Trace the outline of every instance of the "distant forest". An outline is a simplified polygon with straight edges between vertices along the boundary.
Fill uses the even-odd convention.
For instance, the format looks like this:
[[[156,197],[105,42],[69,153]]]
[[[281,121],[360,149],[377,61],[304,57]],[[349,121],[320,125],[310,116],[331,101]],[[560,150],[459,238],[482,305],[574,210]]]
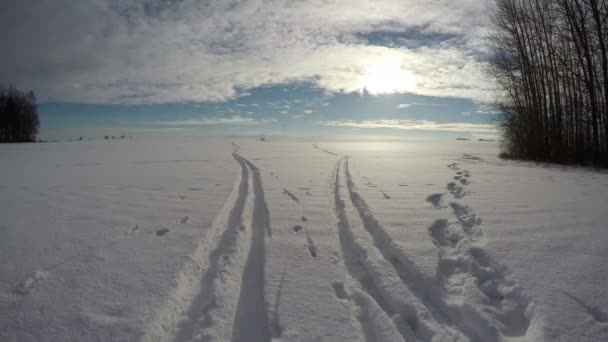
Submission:
[[[490,41],[494,53],[490,71],[500,85],[501,93],[494,104],[500,114],[498,121],[504,140],[504,152],[512,157],[540,161],[591,163],[595,165],[608,165],[608,0],[496,0],[492,15],[493,31]]]
[[[7,88],[0,88],[0,143],[23,142],[35,142],[39,127],[39,122],[35,95],[32,91],[22,92],[11,86]]]

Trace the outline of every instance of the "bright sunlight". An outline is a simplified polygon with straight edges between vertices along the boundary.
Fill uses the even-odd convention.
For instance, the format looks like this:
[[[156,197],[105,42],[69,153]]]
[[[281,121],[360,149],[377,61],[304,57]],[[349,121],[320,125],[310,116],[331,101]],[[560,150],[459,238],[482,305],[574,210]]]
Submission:
[[[397,92],[412,91],[415,85],[414,76],[410,71],[402,69],[400,59],[386,59],[378,59],[366,67],[365,73],[361,76],[361,88],[365,89],[369,92],[375,95]]]

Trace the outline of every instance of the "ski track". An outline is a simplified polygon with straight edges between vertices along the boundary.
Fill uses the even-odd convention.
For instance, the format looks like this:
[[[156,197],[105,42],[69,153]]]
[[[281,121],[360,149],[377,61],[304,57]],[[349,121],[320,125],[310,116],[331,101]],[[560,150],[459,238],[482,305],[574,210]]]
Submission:
[[[322,151],[333,156],[339,157],[343,157],[341,155],[336,153],[320,147],[316,144],[313,144],[313,147],[318,150]]]
[[[269,211],[266,203],[260,171],[254,164],[239,156],[234,155],[249,167],[253,174],[254,202],[254,214],[252,220],[251,246],[243,274],[239,297],[232,333],[232,341],[270,341],[270,330],[267,306],[264,295],[265,281],[265,243],[266,233],[271,236]]]
[[[510,278],[504,267],[494,260],[482,247],[485,242],[480,218],[468,207],[453,200],[449,206],[458,221],[454,222],[438,218],[429,228],[429,234],[439,251],[437,273],[433,276],[426,275],[416,266],[416,262],[378,221],[365,201],[356,190],[349,168],[349,157],[342,157],[338,161],[332,175],[339,240],[344,264],[350,279],[346,283],[351,285],[345,291],[341,282],[332,282],[337,298],[348,299],[359,310],[355,310],[363,332],[368,341],[387,340],[452,341],[501,341],[506,337],[524,337],[529,326],[532,306],[515,281]],[[374,246],[366,245],[354,231],[359,222],[372,239]],[[448,190],[455,200],[462,198],[466,193],[461,185],[454,187],[449,183]],[[444,194],[432,194],[426,199],[439,209],[444,208],[441,204]],[[470,171],[460,171],[456,163],[449,166],[467,180],[462,186],[469,184]],[[350,201],[344,200],[340,189],[344,188]],[[359,220],[353,220],[353,211],[358,214]],[[341,181],[341,174],[346,180],[346,186]]]
[[[207,243],[207,236],[184,267],[178,279],[177,286],[166,305],[160,311],[141,341],[236,341],[269,342],[271,338],[267,304],[265,298],[265,235],[270,235],[269,214],[265,200],[260,170],[251,162],[236,153],[240,147],[234,143],[235,150],[232,155],[240,167],[240,178],[223,210],[228,213],[219,212],[219,222],[214,222],[215,230]],[[232,206],[228,209],[232,200]]]
[[[356,191],[349,168],[348,160],[346,160],[344,170],[349,198],[365,229],[372,238],[374,248],[380,260],[378,262],[384,265],[384,279],[378,279],[377,282],[386,282],[387,278],[391,278],[391,288],[384,289],[399,316],[392,318],[396,321],[400,319],[411,328],[413,336],[418,340],[426,341],[437,340],[468,340],[462,333],[452,327],[453,323],[448,318],[449,313],[439,299],[441,295],[433,278],[424,274],[415,264],[415,260],[405,250],[388,232],[373,215],[365,200]],[[405,340],[410,340],[412,336],[404,333]],[[368,252],[368,257],[374,254]]]
[[[456,220],[437,218],[427,230],[438,251],[438,262],[436,275],[427,275],[417,266],[416,261],[377,219],[363,197],[358,192],[350,171],[348,156],[340,156],[331,174],[338,239],[346,274],[346,280],[331,282],[337,298],[350,302],[352,312],[366,341],[503,341],[505,337],[524,337],[531,321],[531,302],[504,268],[484,250],[485,238],[481,225],[482,221],[471,208],[459,202],[467,193],[463,188],[471,182],[471,172],[459,168],[457,163],[448,165],[456,174],[448,185],[446,194],[431,194],[425,199],[436,208],[449,210]],[[265,238],[271,236],[270,219],[260,171],[253,163],[238,154],[239,146],[233,143],[235,149],[232,155],[240,167],[240,177],[212,228],[210,242],[205,239],[180,274],[175,292],[141,341],[197,341],[270,342],[272,338],[281,339],[282,329],[278,310],[285,274],[284,268],[271,318],[265,296]],[[313,258],[318,254],[317,246],[303,226],[294,226],[294,231],[304,230],[308,251]],[[598,321],[604,321],[604,315],[588,310]],[[284,188],[285,194],[298,203],[300,199]],[[318,149],[334,156],[339,155],[313,145]],[[453,200],[446,199],[450,194]]]
[[[386,341],[403,341],[402,335],[392,321],[388,304],[379,294],[381,288],[374,282],[366,264],[365,250],[355,242],[345,210],[345,204],[340,195],[340,174],[341,166],[345,158],[340,158],[337,163],[332,174],[334,191],[334,206],[335,214],[338,220],[338,235],[344,264],[349,277],[347,283],[350,284],[348,291],[338,282],[332,284],[336,292],[336,297],[347,299],[358,308],[358,319],[367,342],[379,340]],[[378,339],[381,335],[384,339]],[[408,332],[408,336],[413,335]]]

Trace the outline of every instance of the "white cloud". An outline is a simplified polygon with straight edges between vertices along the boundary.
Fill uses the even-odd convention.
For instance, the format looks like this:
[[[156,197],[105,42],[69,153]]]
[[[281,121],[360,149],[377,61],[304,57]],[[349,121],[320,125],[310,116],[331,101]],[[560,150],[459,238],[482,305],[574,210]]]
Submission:
[[[421,95],[463,97],[483,101],[492,85],[483,76],[482,65],[473,55],[483,49],[479,42],[484,30],[483,2],[476,0],[432,0],[428,1],[408,0],[334,0],[282,1],[278,0],[218,1],[184,0],[177,2],[104,0],[13,1],[0,11],[0,39],[3,43],[3,52],[0,56],[0,79],[34,90],[45,100],[99,103],[154,103],[192,101],[220,101],[248,94],[247,89],[262,85],[304,81],[310,81],[330,92],[374,90],[407,91]],[[458,39],[415,49],[371,45],[355,34],[379,30],[392,31],[422,27],[424,31],[455,34]],[[369,68],[390,63],[398,65],[387,77]]]
[[[461,123],[439,123],[434,121],[424,120],[406,120],[384,119],[378,119],[376,120],[362,120],[358,121],[354,120],[334,121],[320,121],[318,123],[328,126],[337,126],[359,128],[387,128],[405,130],[443,131],[448,132],[457,132],[468,133],[487,136],[497,136],[496,126],[487,124]]]
[[[186,120],[166,121],[159,121],[155,123],[159,125],[174,126],[197,126],[220,125],[238,125],[242,126],[257,125],[263,123],[257,120],[236,115],[236,116],[225,118],[218,117],[214,118],[210,118],[190,119]]]
[[[492,110],[482,109],[474,111],[469,111],[461,112],[461,114],[465,116],[476,115],[488,115],[499,114],[500,112]]]

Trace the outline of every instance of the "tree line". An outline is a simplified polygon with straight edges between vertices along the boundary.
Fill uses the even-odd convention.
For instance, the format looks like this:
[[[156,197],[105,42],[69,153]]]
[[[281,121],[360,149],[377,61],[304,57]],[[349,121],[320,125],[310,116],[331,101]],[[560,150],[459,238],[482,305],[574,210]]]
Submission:
[[[591,163],[608,165],[608,0],[495,0],[491,17],[493,28],[490,43],[493,53],[489,72],[499,83],[500,93],[494,104],[499,113],[498,124],[504,139],[504,151],[513,157],[541,161]]]
[[[39,122],[35,95],[32,91],[24,92],[20,91],[11,85],[8,89],[0,87],[0,143],[17,142],[35,142],[39,127]]]

